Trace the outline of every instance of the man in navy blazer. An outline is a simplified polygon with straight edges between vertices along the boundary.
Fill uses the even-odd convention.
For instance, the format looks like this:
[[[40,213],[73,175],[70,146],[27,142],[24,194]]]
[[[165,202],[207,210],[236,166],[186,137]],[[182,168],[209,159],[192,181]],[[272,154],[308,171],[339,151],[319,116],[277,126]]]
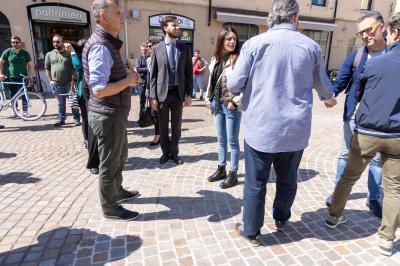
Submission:
[[[355,113],[357,109],[358,103],[356,99],[356,95],[359,87],[359,79],[364,69],[366,62],[371,58],[385,53],[387,49],[384,34],[384,23],[381,13],[374,11],[365,12],[358,20],[357,25],[358,31],[357,36],[362,39],[364,46],[363,50],[354,51],[348,55],[341,67],[338,77],[332,85],[332,89],[336,96],[341,92],[345,90],[346,96],[343,118],[343,144],[341,153],[338,159],[335,184],[339,181],[343,173],[349,153],[350,146],[350,142],[355,126]],[[366,204],[377,217],[382,218],[382,209],[379,202],[381,178],[381,160],[380,155],[378,152],[375,157],[370,161],[368,176],[368,198]],[[327,207],[331,206],[332,194],[326,200]]]

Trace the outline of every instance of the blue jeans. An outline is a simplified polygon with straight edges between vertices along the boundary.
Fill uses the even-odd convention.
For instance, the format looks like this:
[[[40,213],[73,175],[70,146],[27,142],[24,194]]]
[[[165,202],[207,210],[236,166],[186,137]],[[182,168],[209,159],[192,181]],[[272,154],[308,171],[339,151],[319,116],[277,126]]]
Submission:
[[[381,157],[378,152],[375,157],[371,160],[369,164],[368,181],[368,200],[378,200],[380,195],[381,189],[382,174],[381,165]],[[354,130],[355,126],[354,118],[344,121],[343,128],[343,133],[342,150],[340,155],[338,159],[337,166],[335,182],[337,184],[341,177],[344,171],[349,154],[350,145]]]
[[[244,147],[245,157],[245,181],[244,188],[243,211],[244,232],[246,236],[251,237],[259,235],[264,222],[266,187],[269,177],[272,163],[277,176],[276,181],[276,192],[273,204],[273,219],[283,222],[287,221],[291,215],[291,207],[294,201],[297,190],[297,172],[302,157],[303,151],[273,153],[269,153],[258,151],[249,146],[245,141]]]
[[[216,129],[218,141],[218,155],[219,165],[224,166],[227,164],[227,144],[229,143],[231,150],[231,171],[237,171],[239,162],[240,153],[239,136],[241,116],[241,112],[234,110],[229,110],[225,105],[221,104],[221,108],[217,111],[213,111],[214,124]],[[212,101],[213,107],[211,107],[215,110],[216,99]]]
[[[52,91],[56,98],[57,98],[58,104],[58,111],[57,120],[63,122],[65,122],[66,116],[66,99],[67,99],[70,88],[71,85],[69,84],[62,85],[58,84],[54,84],[52,87]],[[79,109],[73,108],[72,109],[73,116],[75,121],[79,121],[80,119]]]
[[[200,95],[201,98],[203,98],[204,89],[203,86],[203,75],[193,75],[193,96],[196,96],[196,92],[197,86],[199,87]]]

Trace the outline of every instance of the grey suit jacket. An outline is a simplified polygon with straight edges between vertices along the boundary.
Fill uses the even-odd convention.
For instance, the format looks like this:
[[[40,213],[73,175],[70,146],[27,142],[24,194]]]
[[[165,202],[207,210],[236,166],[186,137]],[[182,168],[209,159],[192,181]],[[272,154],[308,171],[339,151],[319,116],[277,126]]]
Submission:
[[[169,78],[168,67],[168,59],[164,40],[153,47],[151,58],[150,81],[150,98],[156,99],[160,102],[164,102],[168,93],[168,82]],[[181,43],[177,42],[176,48],[177,54],[177,80],[179,93],[181,101],[184,101],[185,96],[191,96],[193,89],[192,59],[192,56],[188,47]]]

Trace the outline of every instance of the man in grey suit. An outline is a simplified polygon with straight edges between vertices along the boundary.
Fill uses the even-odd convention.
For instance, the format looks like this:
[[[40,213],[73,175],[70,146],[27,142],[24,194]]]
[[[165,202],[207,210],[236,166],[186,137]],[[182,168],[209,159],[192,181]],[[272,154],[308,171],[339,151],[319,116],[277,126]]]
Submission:
[[[165,41],[161,42],[153,47],[153,52],[151,58],[150,83],[150,94],[152,110],[158,110],[160,131],[160,145],[163,153],[159,161],[162,165],[171,159],[177,164],[184,164],[178,155],[179,151],[178,145],[181,135],[182,114],[183,106],[191,106],[191,97],[193,89],[192,64],[190,50],[187,46],[176,41],[180,36],[181,32],[177,22],[177,18],[173,16],[166,16],[160,24],[165,34]],[[169,136],[169,112],[171,112],[171,139]]]

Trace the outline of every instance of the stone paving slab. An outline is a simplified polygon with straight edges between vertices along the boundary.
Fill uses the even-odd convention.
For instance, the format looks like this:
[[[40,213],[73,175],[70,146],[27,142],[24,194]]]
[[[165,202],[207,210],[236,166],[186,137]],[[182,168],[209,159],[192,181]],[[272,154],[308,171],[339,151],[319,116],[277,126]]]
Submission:
[[[396,253],[388,259],[377,252],[377,231],[380,221],[369,213],[365,205],[366,197],[366,178],[365,173],[354,189],[346,209],[349,222],[345,225],[333,230],[326,229],[323,224],[327,213],[323,200],[332,192],[336,161],[341,145],[342,124],[341,119],[343,98],[335,109],[327,110],[317,100],[314,107],[312,135],[309,148],[305,151],[299,172],[298,191],[286,233],[275,232],[271,211],[275,188],[275,174],[271,173],[267,191],[265,222],[262,231],[264,246],[255,248],[250,246],[236,235],[233,230],[236,224],[241,223],[244,171],[243,152],[239,166],[240,185],[227,190],[220,190],[219,182],[210,183],[205,180],[217,167],[217,141],[210,114],[199,101],[194,101],[194,106],[185,108],[180,152],[185,164],[176,167],[171,161],[161,167],[158,162],[161,150],[147,148],[153,134],[153,128],[140,129],[136,126],[138,98],[134,96],[128,131],[129,153],[124,173],[124,186],[140,190],[142,196],[123,205],[142,214],[140,220],[129,222],[108,221],[102,217],[98,196],[98,179],[85,168],[86,156],[80,129],[73,126],[71,114],[67,120],[67,125],[61,129],[54,128],[56,106],[54,98],[48,100],[49,107],[45,118],[38,121],[30,122],[7,118],[9,109],[0,112],[0,123],[7,125],[0,133],[0,265],[247,265],[400,265],[400,240],[395,243]]]

